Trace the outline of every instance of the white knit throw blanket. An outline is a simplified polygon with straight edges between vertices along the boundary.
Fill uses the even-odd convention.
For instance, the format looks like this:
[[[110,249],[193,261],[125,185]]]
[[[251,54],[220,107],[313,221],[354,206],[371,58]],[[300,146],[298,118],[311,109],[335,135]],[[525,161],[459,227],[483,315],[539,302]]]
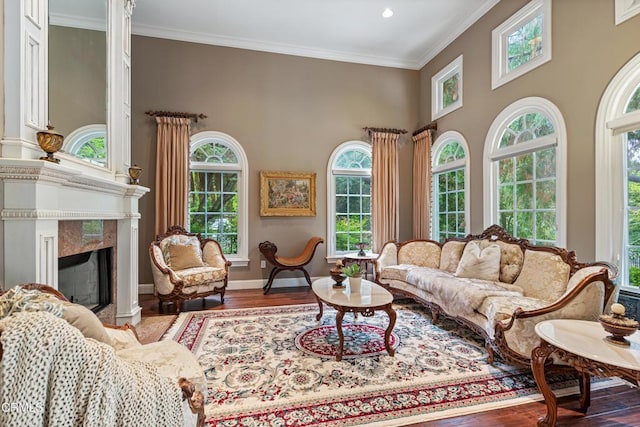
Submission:
[[[18,312],[0,320],[0,337],[3,353],[0,363],[0,426],[12,427],[35,426],[105,426],[178,426],[182,425],[181,392],[178,386],[166,378],[159,375],[156,368],[150,364],[125,361],[116,357],[112,347],[91,339],[86,339],[77,329],[48,312]]]

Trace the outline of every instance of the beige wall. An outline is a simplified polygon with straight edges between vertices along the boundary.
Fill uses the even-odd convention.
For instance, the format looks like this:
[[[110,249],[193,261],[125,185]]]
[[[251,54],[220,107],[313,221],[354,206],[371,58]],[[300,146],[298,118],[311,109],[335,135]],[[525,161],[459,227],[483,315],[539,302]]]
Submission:
[[[463,108],[438,119],[438,133],[455,129],[465,136],[470,147],[471,196],[471,233],[483,230],[483,166],[482,155],[487,132],[493,120],[506,106],[523,97],[538,96],[546,98],[555,104],[563,114],[567,128],[568,146],[567,176],[568,180],[567,247],[576,251],[580,260],[593,260],[595,255],[594,133],[596,113],[599,101],[609,81],[622,66],[640,50],[640,15],[618,26],[614,25],[614,2],[598,0],[553,0],[552,35],[553,57],[551,61],[495,90],[491,90],[491,31],[528,2],[524,0],[511,0],[501,2],[421,70],[420,75],[421,92],[419,114],[421,123],[429,122],[431,115],[431,77],[459,55],[464,54]]]
[[[151,192],[140,200],[140,283],[152,283],[148,253],[148,245],[154,237],[155,121],[143,113],[148,110],[186,111],[207,114],[208,118],[199,122],[192,131],[217,130],[231,135],[243,146],[249,161],[249,247],[250,267],[232,270],[231,280],[257,279],[265,277],[270,269],[260,270],[258,244],[266,239],[275,242],[283,255],[295,255],[312,235],[326,236],[326,174],[327,162],[332,150],[342,142],[365,138],[362,127],[371,126],[405,128],[410,132],[415,129],[418,121],[419,73],[414,71],[345,63],[134,36],[132,52],[132,160],[144,168],[140,184],[151,187]],[[315,172],[317,176],[317,216],[293,218],[259,217],[259,170]],[[401,177],[400,239],[411,238],[411,171],[412,145],[405,135],[400,147]],[[321,245],[310,267],[311,275],[327,275],[326,245]]]
[[[90,124],[106,124],[106,75],[107,71],[106,38],[106,32],[50,25],[49,33],[49,119],[58,131],[66,136],[75,129]]]

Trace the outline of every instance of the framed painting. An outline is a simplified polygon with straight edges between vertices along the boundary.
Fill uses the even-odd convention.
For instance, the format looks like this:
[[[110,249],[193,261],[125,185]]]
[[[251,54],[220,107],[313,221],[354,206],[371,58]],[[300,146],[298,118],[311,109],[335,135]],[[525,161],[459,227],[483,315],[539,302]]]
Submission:
[[[615,24],[618,25],[636,15],[640,12],[640,0],[615,0]]]
[[[280,172],[269,171],[260,171],[260,216],[316,216],[316,173],[310,173]]]
[[[432,121],[461,107],[462,107],[463,69],[463,56],[461,55],[432,77]]]

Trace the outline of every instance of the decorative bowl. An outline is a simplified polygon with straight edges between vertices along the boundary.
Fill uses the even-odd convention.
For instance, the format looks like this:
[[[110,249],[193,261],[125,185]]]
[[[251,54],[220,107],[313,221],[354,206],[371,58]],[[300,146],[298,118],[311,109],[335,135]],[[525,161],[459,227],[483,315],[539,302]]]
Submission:
[[[330,272],[330,276],[334,281],[334,287],[339,286],[339,287],[343,286],[342,282],[343,282],[346,276],[342,273],[341,269],[331,269]]]
[[[602,315],[598,318],[605,331],[610,333],[610,336],[605,337],[605,340],[610,343],[624,346],[628,346],[630,345],[629,341],[625,339],[625,336],[629,336],[638,331],[638,323],[637,321],[620,316],[614,315]]]

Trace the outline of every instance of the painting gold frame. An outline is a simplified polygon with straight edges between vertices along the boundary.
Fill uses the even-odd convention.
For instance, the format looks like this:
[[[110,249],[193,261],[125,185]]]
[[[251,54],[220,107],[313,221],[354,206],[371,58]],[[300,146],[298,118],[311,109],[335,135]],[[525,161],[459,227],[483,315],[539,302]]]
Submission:
[[[275,171],[260,171],[260,216],[316,216],[316,173],[310,173],[284,172]]]

